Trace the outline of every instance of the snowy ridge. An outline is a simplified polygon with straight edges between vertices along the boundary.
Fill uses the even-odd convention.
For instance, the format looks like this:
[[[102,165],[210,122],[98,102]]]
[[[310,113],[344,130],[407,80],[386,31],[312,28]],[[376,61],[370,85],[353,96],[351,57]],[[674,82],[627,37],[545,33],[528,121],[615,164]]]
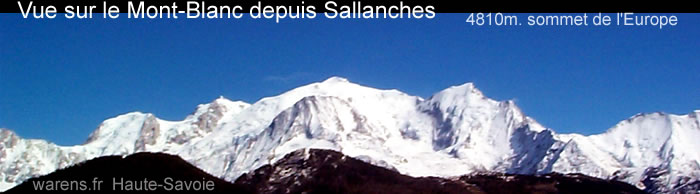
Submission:
[[[59,146],[43,140],[25,139],[20,138],[13,132],[6,129],[0,129],[0,186],[2,191],[32,177],[49,173],[62,168],[96,157],[110,155],[124,155],[142,151],[174,153],[186,144],[209,134],[206,128],[199,128],[202,122],[217,124],[218,120],[213,118],[226,117],[231,117],[250,105],[242,102],[234,102],[221,98],[209,104],[199,105],[197,110],[183,121],[167,121],[159,119],[151,114],[136,112],[129,113],[105,120],[89,137],[85,144],[72,146]]]
[[[526,115],[511,101],[498,101],[488,98],[471,83],[450,87],[426,99],[406,94],[396,90],[381,90],[355,84],[343,78],[333,77],[322,82],[309,84],[272,97],[266,97],[252,104],[220,98],[206,104],[199,105],[194,112],[181,121],[166,121],[147,113],[133,112],[105,120],[90,136],[85,144],[73,146],[58,146],[42,140],[22,139],[9,130],[0,130],[0,190],[4,190],[33,176],[41,175],[95,157],[107,155],[124,155],[144,151],[176,154],[205,171],[230,181],[263,165],[277,161],[286,154],[303,148],[320,148],[336,150],[353,157],[412,176],[437,176],[448,177],[487,171],[523,174],[540,174],[552,172],[581,173],[601,178],[619,179],[651,192],[697,191],[700,186],[700,155],[696,150],[700,145],[699,110],[683,116],[662,113],[640,114],[621,122],[602,134],[587,136],[575,134],[557,134]]]
[[[698,116],[698,110],[686,115],[677,115],[661,113],[639,114],[619,123],[605,133],[586,137],[575,137],[568,142],[564,152],[559,157],[564,158],[555,163],[553,170],[560,172],[580,172],[599,177],[607,177],[622,180],[649,191],[665,192],[688,191],[697,191],[700,184],[700,166],[698,162],[700,158],[697,149],[700,145],[697,140],[700,136],[700,130]],[[587,158],[584,160],[576,160],[572,158]]]

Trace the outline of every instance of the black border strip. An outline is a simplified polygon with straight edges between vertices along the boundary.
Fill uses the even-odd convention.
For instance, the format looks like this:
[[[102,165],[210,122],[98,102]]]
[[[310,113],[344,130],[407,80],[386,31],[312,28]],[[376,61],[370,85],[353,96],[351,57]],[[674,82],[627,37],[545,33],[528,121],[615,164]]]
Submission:
[[[581,13],[586,12],[590,13],[599,12],[626,12],[649,13],[653,12],[676,13],[695,13],[700,12],[700,6],[694,5],[689,1],[680,2],[664,1],[613,2],[609,1],[558,1],[554,2],[536,1],[504,1],[482,0],[379,0],[356,0],[365,5],[380,5],[389,6],[402,4],[412,6],[434,6],[436,13],[462,13],[485,12],[524,13]],[[76,6],[96,5],[95,13],[103,13],[103,0],[7,0],[3,0],[0,9],[0,13],[20,13],[20,8],[17,2],[21,2],[25,6],[31,2],[35,5],[42,6],[54,5],[59,13],[65,13],[64,8],[69,5]],[[208,5],[227,5],[231,6],[240,5],[247,11],[251,7],[261,2],[263,6],[268,5],[276,6],[280,5],[293,6],[303,5],[307,6],[312,5],[316,7],[316,13],[326,13],[324,6],[327,0],[202,0],[193,0],[199,2],[203,1]],[[145,4],[158,5],[171,5],[175,1],[180,9],[184,9],[187,1],[181,0],[144,0]],[[127,12],[127,0],[104,0],[113,5],[117,5],[122,13]],[[353,1],[343,0],[336,0],[337,5],[352,5]],[[131,0],[136,3],[141,0]]]

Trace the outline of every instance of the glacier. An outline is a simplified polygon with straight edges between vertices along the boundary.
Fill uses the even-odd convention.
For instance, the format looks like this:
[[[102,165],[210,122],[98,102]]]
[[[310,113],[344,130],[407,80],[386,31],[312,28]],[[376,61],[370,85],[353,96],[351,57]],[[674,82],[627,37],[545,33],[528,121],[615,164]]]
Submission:
[[[425,99],[395,90],[382,90],[355,84],[342,77],[332,77],[324,81],[299,87],[275,96],[263,98],[252,104],[220,97],[209,103],[198,105],[194,112],[181,121],[167,121],[148,113],[134,112],[121,115],[105,120],[89,137],[84,144],[72,146],[59,146],[45,140],[23,139],[9,129],[0,129],[0,190],[5,190],[32,177],[39,176],[96,157],[110,155],[127,155],[139,152],[161,152],[178,155],[189,162],[211,174],[230,181],[263,165],[273,163],[288,153],[305,148],[330,149],[411,176],[429,176],[450,177],[479,172],[498,172],[518,174],[579,173],[601,178],[624,181],[646,191],[656,193],[693,192],[700,190],[700,155],[697,150],[700,146],[700,110],[683,115],[660,113],[639,114],[621,122],[600,134],[585,136],[577,134],[559,134],[525,115],[512,100],[500,101],[488,98],[471,83],[449,87]]]

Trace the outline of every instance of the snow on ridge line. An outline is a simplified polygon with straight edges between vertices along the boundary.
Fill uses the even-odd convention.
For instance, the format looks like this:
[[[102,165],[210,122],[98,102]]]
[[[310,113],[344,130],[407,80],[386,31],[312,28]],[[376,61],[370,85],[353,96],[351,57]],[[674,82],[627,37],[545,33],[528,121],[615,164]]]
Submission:
[[[638,113],[625,119],[618,122],[613,126],[602,132],[597,134],[583,135],[587,137],[592,136],[596,136],[610,133],[614,133],[621,128],[625,128],[624,126],[633,124],[636,122],[642,122],[646,121],[650,119],[667,119],[689,117],[687,118],[694,119],[692,118],[698,119],[698,115],[700,115],[700,110],[694,110],[690,112],[683,114],[669,113],[660,111],[652,112],[648,112]],[[669,127],[669,129],[673,130],[677,128],[672,127]],[[576,133],[567,133],[570,134],[578,134]],[[669,120],[665,122],[670,122]],[[661,127],[657,129],[662,129]]]
[[[321,82],[324,83],[335,83],[340,82],[349,83],[350,81],[346,78],[341,77],[337,76],[333,76]]]
[[[467,82],[460,85],[451,86],[431,96],[431,98],[445,91],[455,90],[464,91],[475,91],[470,93],[479,94],[484,95],[481,91],[476,88],[474,82]],[[638,113],[623,121],[631,120],[637,118],[644,117],[650,115],[661,115],[684,116],[694,116],[693,113],[700,114],[700,109],[694,110],[687,114],[678,114],[662,112],[658,111],[656,112],[642,113]],[[347,83],[357,85],[346,78],[338,76],[332,76],[321,82],[316,82],[303,86],[299,87],[299,88],[316,84],[331,83]],[[198,107],[200,106],[209,105],[213,103],[220,103],[242,105],[246,105],[248,106],[253,105],[242,101],[233,101],[223,96],[219,96],[219,97],[209,103],[203,104],[199,104]],[[156,116],[151,113],[146,113],[139,111],[135,111],[122,114],[107,119],[104,121],[109,121],[115,119],[125,116],[134,115],[151,115]],[[577,133],[559,133],[559,135],[565,135],[569,134],[574,135],[581,135]],[[0,130],[7,130],[11,131],[16,134],[12,129],[0,128]],[[394,89],[381,90],[384,91],[401,91]],[[505,100],[503,101],[496,101],[499,102],[514,102],[511,100]],[[189,116],[197,112],[197,108],[192,114],[188,115]],[[156,117],[158,120],[169,121],[167,120],[161,119]],[[534,120],[533,118],[529,117],[527,118]],[[265,97],[264,99],[272,97]],[[621,120],[618,124],[623,122]],[[591,136],[589,135],[582,135],[584,136]],[[171,121],[174,122],[180,122],[178,121]],[[487,97],[487,99],[493,100],[491,99]],[[591,135],[597,135],[596,133]],[[262,101],[262,99],[258,101]]]

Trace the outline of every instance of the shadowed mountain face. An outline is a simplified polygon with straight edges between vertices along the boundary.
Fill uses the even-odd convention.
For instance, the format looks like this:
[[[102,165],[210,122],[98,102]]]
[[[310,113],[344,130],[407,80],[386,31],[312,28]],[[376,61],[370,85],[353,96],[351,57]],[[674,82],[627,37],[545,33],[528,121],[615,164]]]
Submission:
[[[171,193],[222,193],[232,191],[242,192],[241,188],[226,181],[208,174],[185,161],[177,156],[160,153],[136,153],[126,157],[118,156],[106,156],[97,158],[36,178],[32,178],[13,188],[9,189],[6,193]]]
[[[458,180],[468,184],[477,185],[483,191],[487,193],[566,193],[595,194],[612,193],[620,194],[625,193],[629,194],[636,193],[645,193],[626,183],[618,181],[605,180],[580,174],[566,174],[552,173],[539,176],[503,174],[488,174],[466,175],[459,178]]]
[[[97,190],[96,185],[100,185],[99,192],[114,193],[293,193],[644,193],[634,187],[623,182],[609,181],[582,175],[573,175],[551,174],[539,176],[521,175],[489,174],[467,175],[448,179],[433,177],[410,177],[382,167],[375,166],[332,150],[302,149],[288,154],[274,164],[264,166],[242,176],[233,183],[211,176],[176,156],[159,153],[138,153],[126,157],[116,156],[101,157],[40,177],[31,179],[7,191],[7,193],[92,193]],[[42,190],[37,189],[38,183],[42,184]],[[103,182],[97,184],[95,180]]]
[[[410,177],[385,168],[374,166],[357,159],[346,156],[341,153],[329,150],[309,149],[294,151],[272,165],[266,165],[237,179],[236,184],[261,193],[598,193],[645,193],[624,182],[605,180],[578,174],[566,175],[554,173],[540,176],[524,175],[486,174],[467,175],[448,179],[433,177]]]
[[[273,165],[266,165],[251,173],[245,174],[236,180],[235,184],[246,186],[250,190],[254,190],[263,193],[479,193],[477,186],[465,184],[462,182],[433,177],[423,177],[417,178],[403,175],[391,170],[366,163],[360,160],[349,157],[338,152],[327,150],[308,149],[293,152],[287,155]]]

